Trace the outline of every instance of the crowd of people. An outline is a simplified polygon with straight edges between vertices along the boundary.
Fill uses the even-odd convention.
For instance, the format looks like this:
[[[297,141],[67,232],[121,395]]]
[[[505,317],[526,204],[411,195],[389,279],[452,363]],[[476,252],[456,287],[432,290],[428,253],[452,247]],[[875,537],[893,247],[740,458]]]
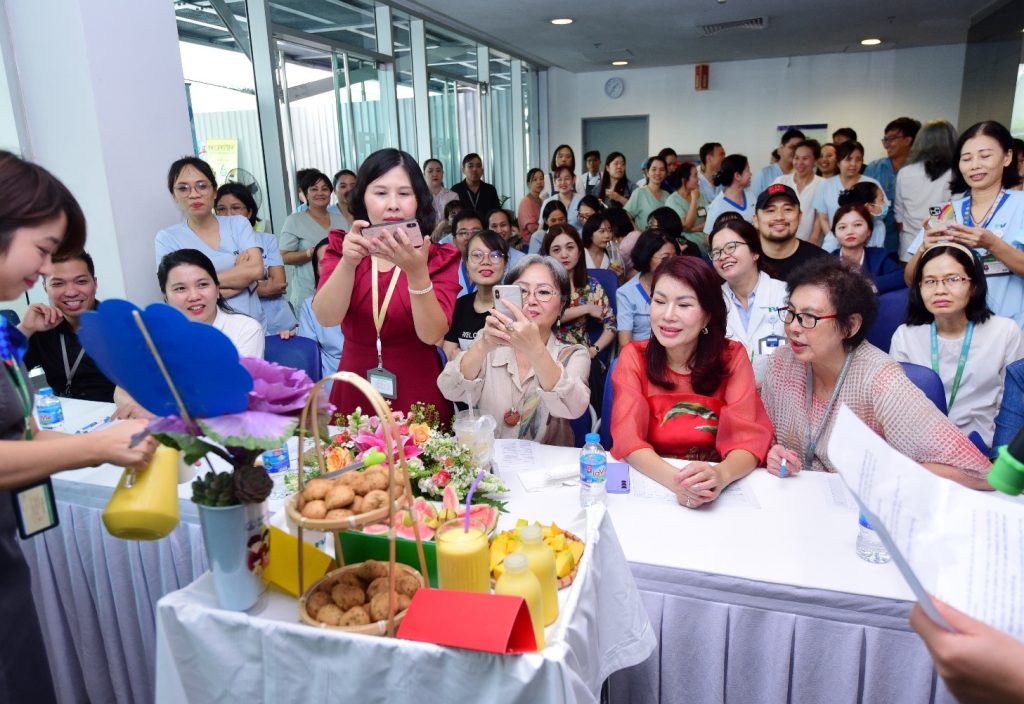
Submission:
[[[848,406],[887,442],[940,476],[983,490],[992,450],[1019,431],[1024,357],[1024,144],[996,122],[977,123],[958,136],[948,122],[890,121],[881,138],[887,156],[864,165],[865,149],[848,127],[822,145],[793,128],[783,132],[771,163],[755,172],[749,159],[714,141],[701,146],[696,164],[683,160],[669,147],[643,161],[642,178],[632,182],[622,153],[586,152],[580,175],[571,145],[558,145],[547,168],[526,173],[526,194],[513,212],[485,180],[480,155],[462,158],[462,180],[446,188],[443,164],[434,158],[421,165],[400,149],[381,149],[352,171],[303,170],[296,177],[302,205],[275,234],[263,231],[251,192],[236,184],[220,185],[206,161],[186,156],[170,166],[166,185],[183,218],[155,235],[156,274],[164,299],[191,320],[218,327],[244,355],[263,356],[266,335],[304,336],[318,342],[324,376],[339,370],[365,375],[397,411],[432,402],[447,422],[460,402],[495,417],[498,437],[576,445],[572,422],[592,415],[611,428],[612,452],[675,493],[681,506],[693,509],[714,501],[729,484],[761,466],[781,478],[805,470],[835,471],[825,452],[840,403]],[[59,395],[118,403],[118,416],[131,419],[147,413],[108,381],[84,351],[76,336],[80,316],[100,304],[94,262],[85,250],[84,221],[72,196],[44,171],[5,153],[0,157],[0,191],[13,172],[48,184],[51,209],[12,201],[0,206],[18,227],[0,231],[0,261],[21,267],[1,289],[10,300],[41,274],[50,303],[31,305],[17,328],[25,338],[24,366],[40,365]],[[87,445],[93,459],[131,464],[148,458],[152,446],[130,446],[128,424],[106,431],[102,449],[86,437],[59,439],[53,446]],[[903,323],[882,350],[868,340],[886,295],[905,295]],[[943,382],[947,409],[940,409],[909,379],[900,362],[930,367]],[[1,480],[3,489],[69,466],[75,452],[54,453]],[[37,431],[2,384],[5,438],[26,437]],[[342,413],[365,401],[347,385],[335,385],[330,399]],[[681,471],[664,460],[671,457],[692,460]]]

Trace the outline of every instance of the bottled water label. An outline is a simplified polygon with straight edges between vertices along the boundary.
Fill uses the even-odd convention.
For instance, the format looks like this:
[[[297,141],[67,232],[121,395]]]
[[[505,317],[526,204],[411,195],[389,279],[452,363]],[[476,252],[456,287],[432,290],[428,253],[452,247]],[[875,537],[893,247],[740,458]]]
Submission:
[[[263,464],[268,473],[273,474],[288,470],[290,463],[290,458],[287,445],[263,452],[262,457]]]
[[[581,457],[580,462],[580,482],[587,485],[599,485],[604,483],[606,479],[606,458],[602,455],[594,454]]]
[[[47,429],[61,426],[64,422],[64,418],[61,404],[58,400],[56,403],[48,403],[37,405],[37,411],[38,421],[41,428]]]

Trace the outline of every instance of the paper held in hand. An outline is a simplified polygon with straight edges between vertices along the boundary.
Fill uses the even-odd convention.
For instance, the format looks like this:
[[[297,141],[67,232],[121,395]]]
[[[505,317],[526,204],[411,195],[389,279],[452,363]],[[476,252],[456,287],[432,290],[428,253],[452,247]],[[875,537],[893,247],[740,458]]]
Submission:
[[[928,592],[969,615],[1024,641],[1024,507],[1023,503],[993,492],[975,491],[938,476],[893,449],[846,406],[840,408],[827,453],[928,615],[938,624],[954,631],[939,615],[928,597]]]

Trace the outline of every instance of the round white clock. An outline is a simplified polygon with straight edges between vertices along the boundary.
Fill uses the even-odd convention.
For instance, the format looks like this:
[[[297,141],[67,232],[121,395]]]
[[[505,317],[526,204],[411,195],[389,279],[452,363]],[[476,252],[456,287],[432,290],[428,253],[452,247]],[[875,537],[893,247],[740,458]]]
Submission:
[[[618,99],[623,95],[625,86],[623,79],[618,77],[608,78],[604,86],[604,89],[606,96],[612,99]]]

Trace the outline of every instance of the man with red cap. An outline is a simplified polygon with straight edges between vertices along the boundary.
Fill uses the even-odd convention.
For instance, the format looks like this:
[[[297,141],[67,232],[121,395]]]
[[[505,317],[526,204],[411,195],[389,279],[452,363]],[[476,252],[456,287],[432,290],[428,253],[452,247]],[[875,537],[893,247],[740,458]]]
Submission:
[[[763,261],[775,270],[775,278],[785,280],[791,271],[804,262],[820,257],[826,257],[830,255],[819,247],[796,237],[801,217],[799,197],[793,189],[786,185],[777,183],[769,186],[761,192],[756,201],[753,223],[758,229],[764,254]]]

